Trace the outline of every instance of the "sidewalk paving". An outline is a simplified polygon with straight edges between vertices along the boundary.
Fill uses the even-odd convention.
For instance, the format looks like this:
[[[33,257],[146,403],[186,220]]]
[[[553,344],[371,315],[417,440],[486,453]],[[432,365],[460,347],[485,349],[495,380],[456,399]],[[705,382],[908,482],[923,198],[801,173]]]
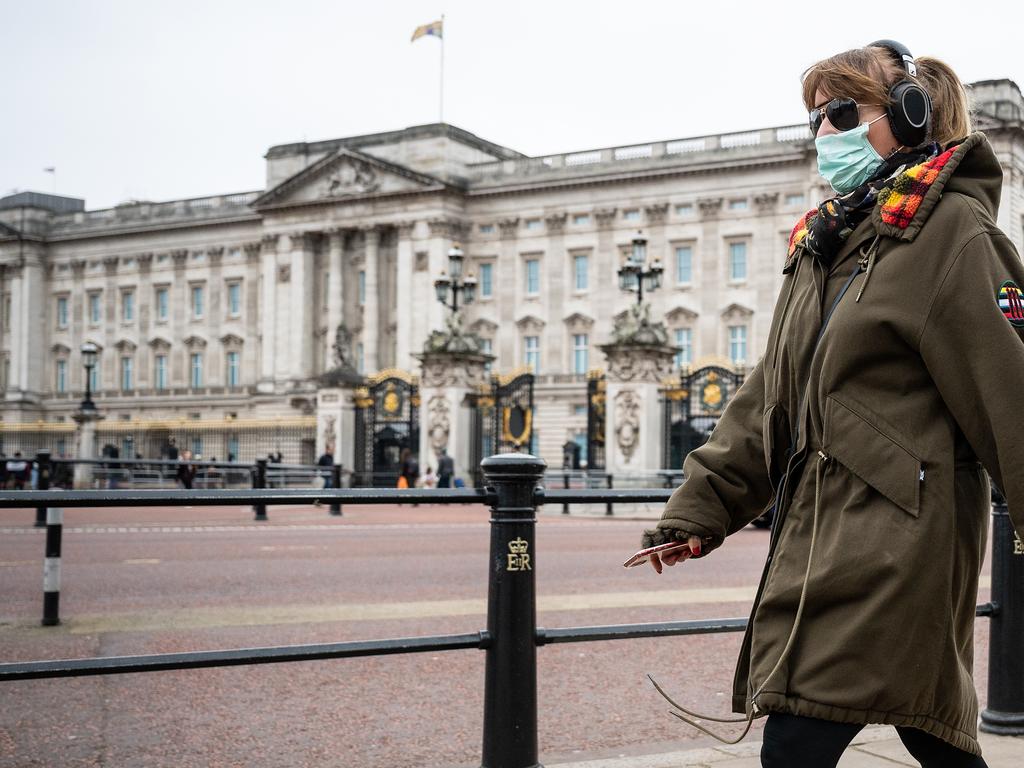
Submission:
[[[728,745],[642,756],[603,759],[566,763],[545,763],[547,768],[759,768],[761,764],[759,756],[762,742],[745,742],[737,745]],[[919,763],[908,754],[893,728],[885,726],[865,728],[854,740],[839,763],[839,768],[892,768],[897,765],[919,768]],[[1018,768],[1024,764],[1024,737],[995,736],[982,733],[980,737],[984,756],[989,768]]]

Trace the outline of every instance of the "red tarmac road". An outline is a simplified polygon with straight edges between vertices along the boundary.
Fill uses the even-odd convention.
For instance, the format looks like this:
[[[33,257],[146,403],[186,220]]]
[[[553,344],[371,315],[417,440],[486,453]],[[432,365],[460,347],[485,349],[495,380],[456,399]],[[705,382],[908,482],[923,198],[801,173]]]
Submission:
[[[483,507],[351,507],[342,518],[330,518],[326,507],[270,508],[268,523],[254,523],[249,508],[65,509],[60,627],[41,628],[43,533],[32,527],[34,511],[0,509],[0,657],[5,661],[295,644],[478,631],[486,624],[488,513]],[[195,766],[440,767],[480,765],[484,652],[466,651],[0,684],[0,766]],[[677,722],[644,677],[650,671],[679,701],[711,714],[725,714],[740,634],[568,644],[538,648],[540,750],[543,762],[668,751],[706,745],[708,738]],[[540,515],[533,559],[543,628],[746,615],[767,546],[767,532],[748,528],[706,559],[669,569],[659,578],[650,568],[623,570],[619,564],[636,548],[645,522],[559,515],[556,507]],[[987,621],[978,620],[975,675],[984,698]]]

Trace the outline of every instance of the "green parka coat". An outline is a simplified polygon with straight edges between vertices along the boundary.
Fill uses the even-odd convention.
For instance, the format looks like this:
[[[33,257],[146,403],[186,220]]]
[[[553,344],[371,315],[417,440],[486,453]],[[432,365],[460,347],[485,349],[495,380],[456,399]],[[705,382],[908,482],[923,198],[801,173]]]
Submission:
[[[669,500],[658,526],[660,536],[705,536],[704,556],[775,503],[776,517],[770,549],[736,670],[732,708],[756,715],[781,712],[852,723],[884,723],[921,729],[977,755],[977,700],[972,675],[974,614],[991,508],[988,472],[1005,495],[1016,531],[1024,532],[1024,324],[1013,285],[1024,288],[1024,265],[1010,241],[994,224],[1003,175],[985,135],[976,132],[903,184],[909,195],[880,195],[876,206],[827,267],[799,245],[790,257],[765,354],[727,408],[707,444],[689,454],[684,465],[686,479]]]

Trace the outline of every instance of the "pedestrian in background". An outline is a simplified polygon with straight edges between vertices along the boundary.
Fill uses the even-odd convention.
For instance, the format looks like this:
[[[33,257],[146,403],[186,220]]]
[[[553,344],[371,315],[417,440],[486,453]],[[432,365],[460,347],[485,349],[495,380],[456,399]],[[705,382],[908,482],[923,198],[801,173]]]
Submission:
[[[445,449],[441,449],[438,464],[438,488],[448,488],[452,486],[452,481],[455,471],[453,459],[448,455]]]
[[[780,294],[764,355],[725,411],[707,444],[691,452],[684,463],[685,483],[674,492],[656,528],[645,533],[643,544],[687,542],[688,551],[663,558],[666,565],[706,555],[771,507],[775,512],[768,557],[742,647],[731,702],[742,723],[767,714],[761,758],[764,768],[832,768],[865,723],[893,724],[907,749],[926,768],[985,767],[977,737],[978,705],[972,674],[975,606],[990,512],[989,476],[1003,490],[1016,531],[1024,534],[1024,411],[1020,404],[1024,375],[1024,263],[995,221],[1003,182],[1001,168],[984,133],[972,133],[966,92],[952,69],[935,58],[914,59],[904,46],[886,39],[821,61],[805,72],[802,85],[821,174],[837,193],[799,219],[791,235]],[[678,704],[680,719],[709,732]],[[680,670],[679,677],[708,672]]]

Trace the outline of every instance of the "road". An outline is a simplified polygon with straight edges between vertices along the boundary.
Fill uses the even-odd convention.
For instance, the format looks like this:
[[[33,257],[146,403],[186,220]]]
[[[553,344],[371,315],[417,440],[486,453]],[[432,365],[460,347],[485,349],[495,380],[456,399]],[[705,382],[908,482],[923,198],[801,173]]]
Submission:
[[[325,507],[269,508],[270,522],[255,523],[243,508],[66,509],[60,627],[41,628],[43,535],[30,510],[0,510],[0,645],[4,661],[150,653],[353,640],[478,631],[486,622],[488,511],[482,507],[346,507],[343,518],[330,518]],[[465,651],[60,680],[26,681],[0,684],[0,766],[194,766],[443,767],[480,765],[484,652]],[[740,635],[728,635],[565,644],[538,649],[540,758],[546,763],[687,749],[709,744],[710,739],[677,722],[644,676],[651,672],[680,702],[710,714],[725,715]],[[747,615],[767,546],[767,533],[748,527],[710,557],[655,574],[649,568],[626,571],[619,565],[636,547],[644,521],[561,514],[556,506],[540,513],[534,552],[540,627],[555,627]],[[978,620],[976,673],[983,705],[988,624]]]

